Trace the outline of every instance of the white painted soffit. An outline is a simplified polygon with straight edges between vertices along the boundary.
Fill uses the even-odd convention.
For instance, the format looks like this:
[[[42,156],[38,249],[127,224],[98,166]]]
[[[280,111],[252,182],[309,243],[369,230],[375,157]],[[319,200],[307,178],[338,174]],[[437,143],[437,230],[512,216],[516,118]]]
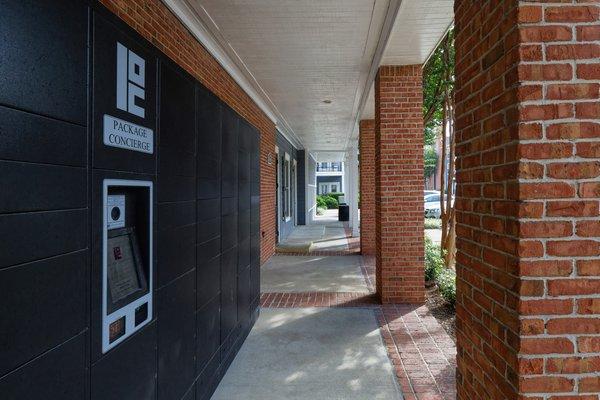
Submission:
[[[401,65],[424,64],[452,24],[454,17],[454,0],[402,0],[391,34],[388,40],[379,65]],[[359,119],[374,119],[374,94],[373,81],[371,81],[368,95]]]
[[[346,153],[339,151],[340,152],[332,151],[320,151],[310,151],[314,159],[318,162],[340,162],[345,160]]]
[[[302,142],[293,131],[275,105],[250,72],[231,46],[223,45],[224,39],[216,36],[212,30],[208,29],[204,21],[212,21],[207,14],[199,15],[197,7],[193,7],[187,0],[162,0],[163,2],[227,72],[235,81],[241,87],[276,126],[279,132],[296,147],[300,149],[304,147]]]
[[[352,140],[358,139],[358,127],[361,119],[366,119],[362,115],[367,103],[372,96],[371,92],[376,75],[393,29],[397,20],[397,17],[403,0],[390,0],[383,24],[377,40],[376,48],[370,63],[365,81],[361,83],[360,89],[357,93],[355,103],[354,118],[349,122],[348,131],[349,129],[348,139],[345,144],[345,148],[350,148]]]
[[[171,0],[180,2],[184,1],[229,56],[270,101],[277,112],[278,122],[287,127],[307,149],[344,151],[347,145],[361,108],[360,104],[373,63],[375,50],[383,51],[381,35],[388,36],[395,20],[388,15],[396,12],[399,0]]]

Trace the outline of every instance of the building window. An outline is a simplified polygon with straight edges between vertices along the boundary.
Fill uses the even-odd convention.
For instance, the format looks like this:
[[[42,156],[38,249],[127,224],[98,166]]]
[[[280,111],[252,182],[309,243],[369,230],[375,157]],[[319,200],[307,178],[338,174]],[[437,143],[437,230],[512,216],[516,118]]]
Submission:
[[[321,194],[321,195],[329,193],[329,185],[325,183],[321,183],[319,186],[319,194]]]
[[[289,220],[291,216],[291,196],[290,192],[291,190],[290,186],[291,178],[291,168],[290,157],[286,152],[284,158],[282,165],[283,169],[282,196],[283,214],[284,220]]]
[[[321,163],[317,163],[317,171],[320,172],[342,172],[342,162],[319,162]]]
[[[338,192],[337,188],[337,184],[332,184],[331,187],[331,193],[336,193]]]

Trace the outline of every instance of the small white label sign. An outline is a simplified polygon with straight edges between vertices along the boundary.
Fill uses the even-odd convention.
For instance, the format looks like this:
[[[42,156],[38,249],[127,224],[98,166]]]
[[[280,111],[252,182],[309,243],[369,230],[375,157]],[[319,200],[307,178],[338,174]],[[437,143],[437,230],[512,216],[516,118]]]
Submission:
[[[115,147],[151,154],[153,154],[153,130],[106,114],[104,114],[103,121],[104,125],[103,127],[104,145]]]

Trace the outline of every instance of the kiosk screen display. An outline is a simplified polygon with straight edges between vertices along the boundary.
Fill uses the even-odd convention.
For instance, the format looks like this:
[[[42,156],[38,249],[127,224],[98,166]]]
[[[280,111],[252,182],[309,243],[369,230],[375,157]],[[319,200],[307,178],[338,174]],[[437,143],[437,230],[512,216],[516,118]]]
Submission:
[[[141,262],[134,231],[130,229],[118,229],[109,233],[107,244],[107,265],[108,281],[111,298],[113,304],[141,290],[146,290],[145,279],[141,270]]]

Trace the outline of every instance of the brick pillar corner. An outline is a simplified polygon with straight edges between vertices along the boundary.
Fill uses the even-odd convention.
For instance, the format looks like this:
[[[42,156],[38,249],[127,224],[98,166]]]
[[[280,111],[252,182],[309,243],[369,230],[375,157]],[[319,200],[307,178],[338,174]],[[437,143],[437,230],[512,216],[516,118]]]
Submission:
[[[424,273],[424,216],[423,201],[424,179],[423,150],[424,139],[423,114],[422,69],[421,65],[409,65],[405,66],[381,66],[375,79],[375,210],[376,232],[376,283],[377,291],[383,303],[421,303],[425,301]]]
[[[600,160],[600,3],[581,1],[483,1],[475,7],[471,0],[455,0],[456,64],[457,212],[457,379],[458,399],[506,398],[526,400],[551,399],[599,399],[600,385]]]
[[[376,251],[375,238],[375,121],[371,119],[369,120],[361,120],[359,126],[360,170],[359,168],[360,180],[360,239],[361,253],[366,256],[374,256]]]

